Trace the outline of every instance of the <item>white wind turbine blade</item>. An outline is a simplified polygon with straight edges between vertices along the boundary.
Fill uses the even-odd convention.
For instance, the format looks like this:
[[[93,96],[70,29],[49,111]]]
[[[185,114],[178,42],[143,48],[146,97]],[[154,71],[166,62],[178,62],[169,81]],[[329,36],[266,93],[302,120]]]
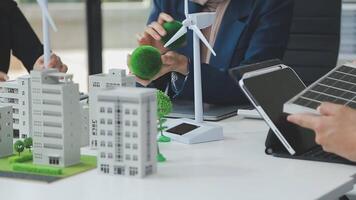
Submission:
[[[203,29],[208,27],[212,25],[214,22],[216,17],[216,13],[214,12],[205,12],[203,13],[199,13],[189,14],[189,18],[193,21],[194,21],[197,26],[199,29]]]
[[[51,16],[49,12],[45,2],[43,1],[45,0],[37,0],[38,3],[41,9],[42,13],[46,18],[54,31],[57,32],[58,29],[57,28],[52,17]]]
[[[188,0],[185,0],[184,5],[184,10],[186,18],[188,18],[189,12],[189,7]]]
[[[215,57],[216,55],[216,54],[214,50],[209,43],[199,28],[195,25],[194,25],[190,27],[194,32],[207,47],[211,52]]]
[[[169,46],[184,35],[185,34],[187,33],[187,28],[184,26],[182,26],[177,32],[164,46],[166,49]]]

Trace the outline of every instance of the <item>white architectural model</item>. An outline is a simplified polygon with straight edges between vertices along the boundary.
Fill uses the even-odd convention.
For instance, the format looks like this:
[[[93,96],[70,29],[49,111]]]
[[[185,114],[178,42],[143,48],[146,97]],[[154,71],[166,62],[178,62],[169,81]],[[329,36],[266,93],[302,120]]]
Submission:
[[[94,111],[96,107],[96,103],[95,97],[97,92],[101,91],[104,89],[120,87],[135,87],[136,84],[134,76],[127,76],[125,70],[121,69],[111,69],[108,74],[101,74],[93,75],[89,77],[89,103],[90,109],[89,113],[90,133],[90,146],[95,149],[98,145],[97,136],[98,135],[97,126],[98,120]]]
[[[16,80],[4,82],[0,82],[0,106],[12,106],[13,110],[13,121],[14,137],[16,138],[20,137],[23,138],[30,137],[32,132],[31,121],[31,92],[30,76],[22,76]]]
[[[80,102],[81,105],[80,105],[82,124],[81,144],[81,147],[84,147],[89,146],[89,106],[87,102]]]
[[[11,106],[8,106],[4,107],[0,107],[0,158],[12,155],[13,153],[13,127],[12,108]]]
[[[98,169],[101,173],[119,175],[125,176],[142,177],[156,172],[156,163],[157,145],[156,141],[157,129],[157,109],[156,90],[152,89],[138,88],[119,88],[111,90],[106,90],[98,93],[97,98],[97,107],[95,112],[99,120],[98,127]]]
[[[80,162],[80,137],[82,129],[81,124],[81,117],[79,101],[79,89],[78,84],[73,83],[72,79],[72,75],[61,73],[54,69],[46,69],[44,70],[34,70],[31,72],[32,98],[32,110],[33,140],[33,147],[34,163],[44,165],[53,165],[61,167],[71,166]]]

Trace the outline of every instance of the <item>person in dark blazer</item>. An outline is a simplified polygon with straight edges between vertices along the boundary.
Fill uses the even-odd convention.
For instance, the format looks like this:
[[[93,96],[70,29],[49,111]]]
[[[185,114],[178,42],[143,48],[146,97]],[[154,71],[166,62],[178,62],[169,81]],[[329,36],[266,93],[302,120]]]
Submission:
[[[216,12],[217,16],[215,24],[203,32],[213,46],[217,54],[216,58],[208,52],[203,45],[201,46],[202,56],[202,75],[203,97],[204,102],[216,104],[229,104],[236,105],[248,102],[237,85],[229,76],[228,71],[230,68],[276,58],[282,59],[288,40],[293,11],[293,0],[191,0],[189,3],[189,9],[190,13],[205,11],[212,12]],[[151,45],[156,47],[161,50],[164,66],[159,74],[153,80],[145,81],[136,78],[141,85],[154,87],[164,90],[169,89],[169,94],[176,99],[190,100],[194,99],[194,75],[192,60],[193,60],[192,31],[188,31],[188,41],[186,46],[174,51],[164,48],[160,40],[166,33],[162,26],[163,22],[176,20],[181,21],[185,20],[184,9],[184,0],[153,0],[153,8],[148,20],[148,25],[144,33],[138,36],[138,41],[140,45]]]
[[[43,46],[35,33],[15,2],[12,0],[1,0],[0,3],[0,81],[4,81],[8,79],[7,73],[9,69],[10,61],[10,57],[11,53],[21,61],[28,71],[32,70],[34,68],[43,68],[44,64],[43,53]],[[52,54],[49,68],[50,67],[59,69],[62,73],[67,71],[67,66],[61,62],[60,58],[54,54]]]

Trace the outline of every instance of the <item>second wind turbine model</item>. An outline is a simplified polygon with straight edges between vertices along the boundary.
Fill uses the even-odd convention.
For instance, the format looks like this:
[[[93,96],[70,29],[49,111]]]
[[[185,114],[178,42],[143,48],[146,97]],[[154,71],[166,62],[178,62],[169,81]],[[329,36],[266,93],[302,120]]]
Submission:
[[[56,33],[57,29],[57,28],[48,10],[48,1],[46,0],[37,0],[37,2],[39,5],[41,9],[42,13],[42,27],[43,35],[44,55],[44,67],[47,68],[48,68],[50,60],[51,54],[50,35],[49,24]]]
[[[210,26],[214,23],[216,16],[216,12],[205,12],[199,13],[189,14],[189,7],[188,0],[184,0],[184,10],[186,18],[183,22],[183,26],[181,28],[164,46],[167,47],[187,33],[189,28],[193,33],[194,64],[194,95],[195,117],[195,121],[191,122],[188,120],[183,120],[183,123],[167,131],[170,137],[175,140],[190,144],[194,143],[209,142],[209,141],[222,140],[223,138],[223,131],[221,127],[216,125],[208,124],[203,122],[203,107],[202,92],[201,69],[200,42],[201,40],[206,47],[210,50],[213,55],[216,56],[215,52],[201,31],[201,30]],[[176,133],[182,130],[186,133]]]

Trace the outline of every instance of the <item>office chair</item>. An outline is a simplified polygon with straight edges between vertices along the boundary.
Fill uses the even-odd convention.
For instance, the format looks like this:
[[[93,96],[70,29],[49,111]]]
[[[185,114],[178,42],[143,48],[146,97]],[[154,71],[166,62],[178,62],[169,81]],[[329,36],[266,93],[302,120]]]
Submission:
[[[303,80],[306,85],[308,85],[312,83],[336,66],[338,58],[340,42],[341,11],[342,7],[342,0],[294,0],[294,9],[293,20],[291,28],[289,41],[283,61],[289,66],[293,67]]]

